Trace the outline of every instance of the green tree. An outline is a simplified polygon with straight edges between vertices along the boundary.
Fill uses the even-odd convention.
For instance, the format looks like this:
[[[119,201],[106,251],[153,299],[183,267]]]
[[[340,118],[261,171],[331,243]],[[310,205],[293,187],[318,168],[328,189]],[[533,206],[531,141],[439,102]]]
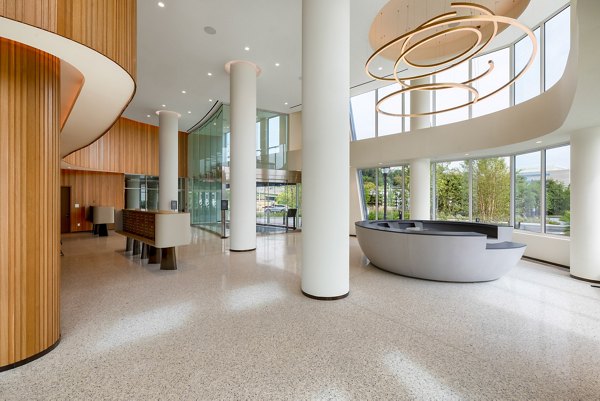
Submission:
[[[497,158],[480,159],[473,162],[474,209],[474,217],[486,222],[508,222],[510,213],[510,172],[508,167],[504,158],[499,157]]]
[[[276,199],[276,203],[279,204],[286,205],[290,208],[297,208],[297,200],[302,196],[301,189],[297,191],[298,185],[287,185],[284,191],[277,195]],[[295,195],[298,191],[298,197]]]
[[[547,214],[551,216],[560,216],[570,209],[570,187],[559,181],[552,179],[548,179],[546,182],[546,202]]]
[[[436,163],[436,184],[437,218],[442,220],[451,219],[465,220],[468,219],[469,209],[469,200],[468,169],[464,164],[459,168],[451,168],[449,163]]]

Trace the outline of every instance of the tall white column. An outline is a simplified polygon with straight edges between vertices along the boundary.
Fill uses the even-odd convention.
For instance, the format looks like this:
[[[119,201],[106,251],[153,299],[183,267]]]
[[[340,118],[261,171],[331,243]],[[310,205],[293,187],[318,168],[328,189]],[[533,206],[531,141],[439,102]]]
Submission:
[[[570,274],[576,277],[589,280],[600,281],[600,214],[598,203],[600,196],[600,150],[600,127],[592,127],[571,134],[571,176],[570,180],[571,197],[570,214],[571,218],[570,247]]]
[[[159,210],[171,210],[171,200],[178,201],[178,120],[181,114],[171,111],[161,110],[156,113],[159,115]]]
[[[430,220],[430,205],[431,201],[430,192],[430,159],[415,159],[410,162],[410,218],[418,220]]]
[[[302,122],[303,127],[302,150],[303,259],[302,266],[302,290],[305,295],[319,299],[335,299],[345,297],[349,291],[349,103],[349,27],[350,15],[349,0],[303,0],[302,21],[302,77],[303,103]]]
[[[430,186],[430,159],[417,159],[410,162],[410,218],[420,220],[430,220],[430,205],[431,201]],[[411,113],[418,113],[430,111],[431,107],[431,91],[412,91],[410,97]],[[411,131],[427,128],[431,127],[431,116],[423,117],[411,117]],[[411,81],[412,85],[430,84],[430,78],[428,77]]]
[[[261,70],[251,62],[235,60],[226,64],[225,68],[230,74],[230,126],[231,130],[230,145],[230,237],[230,251],[248,251],[256,249],[256,103],[256,78]]]

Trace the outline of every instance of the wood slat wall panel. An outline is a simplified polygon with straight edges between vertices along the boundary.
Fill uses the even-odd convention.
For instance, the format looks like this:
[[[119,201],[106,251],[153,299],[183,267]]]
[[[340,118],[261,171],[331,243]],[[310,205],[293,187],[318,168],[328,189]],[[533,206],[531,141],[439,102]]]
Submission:
[[[136,53],[137,46],[136,35],[137,27],[136,23],[137,19],[136,0],[56,0],[58,4],[57,12],[58,20],[57,33],[90,47],[105,55],[120,65],[135,79],[137,58]]]
[[[92,224],[85,220],[86,214],[86,210],[91,206],[113,206],[117,209],[124,209],[124,174],[96,172],[90,171],[68,170],[61,170],[61,186],[66,186],[71,188],[71,203],[70,207],[71,219],[71,232],[92,230]],[[79,204],[79,208],[75,208],[75,204]]]
[[[120,118],[117,122],[106,134],[90,145],[71,154],[63,159],[68,163],[79,167],[101,171],[159,176],[159,152],[158,127],[124,118]],[[179,132],[179,177],[187,177],[187,133]]]
[[[0,15],[9,18],[19,21],[53,32],[57,32],[57,0],[0,0]]]
[[[59,254],[60,250],[59,201],[59,153],[60,65],[58,59],[40,51],[0,38],[0,368],[9,366],[46,350],[58,341],[60,333],[59,314],[60,271]]]

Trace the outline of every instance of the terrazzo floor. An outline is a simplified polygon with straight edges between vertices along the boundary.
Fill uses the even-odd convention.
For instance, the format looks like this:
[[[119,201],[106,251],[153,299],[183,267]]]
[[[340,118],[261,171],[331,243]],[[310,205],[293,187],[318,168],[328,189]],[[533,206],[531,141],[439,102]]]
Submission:
[[[600,400],[600,289],[570,278],[567,270],[523,261],[505,277],[490,283],[464,284],[430,282],[393,275],[367,264],[354,237],[350,239],[350,297],[337,301],[315,301],[300,293],[301,233],[259,235],[256,252],[229,253],[227,241],[194,228],[192,244],[178,249],[178,271],[163,271],[124,253],[124,238],[111,232],[109,237],[97,238],[88,233],[63,235],[62,302],[62,341],[54,351],[31,363],[0,374],[0,399],[8,400],[344,400]]]

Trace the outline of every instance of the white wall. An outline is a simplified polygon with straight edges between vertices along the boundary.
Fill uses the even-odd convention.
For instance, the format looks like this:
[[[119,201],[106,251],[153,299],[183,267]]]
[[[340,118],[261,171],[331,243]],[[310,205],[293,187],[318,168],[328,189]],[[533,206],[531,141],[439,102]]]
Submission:
[[[547,235],[538,234],[515,230],[513,233],[513,241],[527,244],[525,256],[565,266],[570,266],[570,239],[567,237]]]

